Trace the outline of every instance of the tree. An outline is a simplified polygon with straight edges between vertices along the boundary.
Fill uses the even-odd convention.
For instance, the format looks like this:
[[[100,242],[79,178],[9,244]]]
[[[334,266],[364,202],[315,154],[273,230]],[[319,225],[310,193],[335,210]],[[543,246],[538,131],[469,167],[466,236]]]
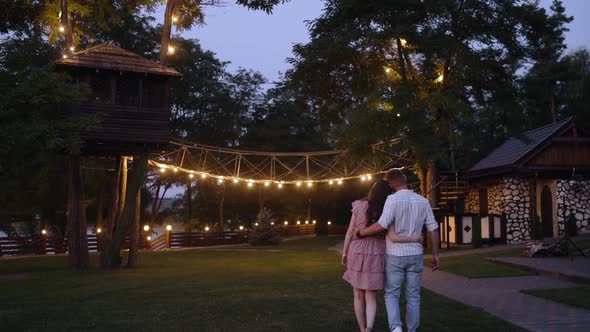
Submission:
[[[507,124],[522,123],[517,75],[525,62],[538,60],[538,52],[547,45],[538,43],[542,36],[550,33],[556,51],[562,46],[564,26],[570,19],[557,10],[550,15],[534,1],[515,2],[503,0],[469,1],[452,1],[442,0],[387,2],[379,1],[335,0],[328,1],[323,15],[310,24],[311,42],[295,46],[294,68],[287,76],[290,85],[318,114],[323,132],[327,132],[341,143],[356,145],[399,137],[404,145],[412,149],[418,161],[418,170],[423,180],[427,159],[440,159],[443,165],[466,167],[484,150],[516,129]],[[553,8],[558,8],[562,3],[556,0]]]

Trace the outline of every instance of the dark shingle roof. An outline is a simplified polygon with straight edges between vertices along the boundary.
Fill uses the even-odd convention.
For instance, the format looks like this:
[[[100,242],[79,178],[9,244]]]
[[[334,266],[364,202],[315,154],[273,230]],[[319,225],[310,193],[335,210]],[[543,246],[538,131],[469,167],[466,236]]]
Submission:
[[[104,69],[118,71],[132,72],[154,74],[172,76],[182,76],[176,70],[161,65],[132,52],[126,50],[117,46],[106,44],[101,44],[72,54],[66,58],[55,62],[59,65]]]
[[[574,117],[570,117],[555,123],[526,132],[519,137],[510,138],[471,168],[469,172],[475,172],[512,166],[535,149],[561,129],[570,123]]]

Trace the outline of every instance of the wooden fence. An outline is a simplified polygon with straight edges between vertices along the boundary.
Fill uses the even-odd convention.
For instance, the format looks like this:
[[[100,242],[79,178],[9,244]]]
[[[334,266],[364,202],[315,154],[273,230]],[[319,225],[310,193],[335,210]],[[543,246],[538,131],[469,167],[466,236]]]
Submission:
[[[40,235],[42,236],[16,237],[0,237],[0,256],[42,255],[51,254],[63,254],[67,252],[68,247],[67,238],[56,235]],[[90,252],[99,252],[99,247],[100,237],[93,234],[88,236],[88,246]],[[150,243],[144,238],[140,236],[139,247],[142,249],[148,248]],[[127,250],[129,243],[129,239],[126,239],[123,248]]]

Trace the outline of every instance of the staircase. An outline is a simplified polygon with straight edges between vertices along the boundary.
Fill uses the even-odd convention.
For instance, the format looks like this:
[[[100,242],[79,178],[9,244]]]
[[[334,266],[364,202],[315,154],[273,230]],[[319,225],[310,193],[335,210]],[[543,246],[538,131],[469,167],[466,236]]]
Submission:
[[[457,207],[459,204],[460,200],[464,199],[468,191],[468,184],[467,177],[459,171],[450,171],[448,172],[441,172],[440,176],[441,180],[439,188],[439,194],[438,207],[443,211],[452,212],[456,212]]]

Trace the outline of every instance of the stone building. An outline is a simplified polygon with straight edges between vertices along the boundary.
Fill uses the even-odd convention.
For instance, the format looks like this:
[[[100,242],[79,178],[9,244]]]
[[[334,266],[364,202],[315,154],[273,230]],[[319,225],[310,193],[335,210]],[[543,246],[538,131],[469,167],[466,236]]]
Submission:
[[[521,242],[531,239],[533,235],[532,224],[536,217],[540,218],[543,234],[546,238],[564,235],[566,221],[571,214],[575,217],[579,233],[590,233],[590,130],[578,127],[573,117],[525,133],[517,137],[510,138],[469,170],[469,188],[465,197],[464,211],[466,215],[471,214],[476,215],[481,219],[491,220],[496,216],[496,227],[501,226],[502,240],[511,243]]]

